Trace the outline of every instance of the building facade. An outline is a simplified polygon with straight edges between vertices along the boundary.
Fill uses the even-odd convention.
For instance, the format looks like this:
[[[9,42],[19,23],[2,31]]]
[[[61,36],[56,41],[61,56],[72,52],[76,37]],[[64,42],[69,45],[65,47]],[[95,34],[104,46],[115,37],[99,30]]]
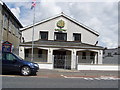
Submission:
[[[0,38],[1,44],[6,41],[10,42],[10,44],[11,42],[13,46],[13,50],[12,51],[17,54],[18,54],[19,50],[17,49],[19,49],[19,45],[21,40],[21,34],[19,30],[19,28],[22,28],[23,27],[16,17],[14,15],[6,5],[6,4],[1,1],[0,2]]]
[[[99,35],[98,32],[95,31],[82,24],[68,16],[63,13],[60,14],[55,16],[39,22],[34,24],[34,57],[33,61],[36,62],[38,62],[40,66],[40,68],[47,69],[59,68],[68,69],[77,69],[78,67],[78,65],[91,64],[89,65],[98,64],[102,64],[102,59],[103,47],[97,46],[98,41],[97,40]],[[27,60],[31,60],[32,41],[33,24],[29,26],[27,26],[21,29],[22,35],[23,38],[24,36],[24,40],[23,43],[20,44],[19,55],[23,58]]]
[[[120,54],[120,47],[116,48],[107,49],[107,48],[103,50],[103,64],[116,65],[120,64],[120,60],[119,62],[120,58],[119,60]]]

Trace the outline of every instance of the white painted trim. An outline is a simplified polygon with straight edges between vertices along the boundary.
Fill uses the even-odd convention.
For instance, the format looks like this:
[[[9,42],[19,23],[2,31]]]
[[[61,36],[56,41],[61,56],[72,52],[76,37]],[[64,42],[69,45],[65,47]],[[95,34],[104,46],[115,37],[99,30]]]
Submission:
[[[117,65],[78,65],[77,68],[77,70],[96,70],[109,71],[120,71],[119,68],[119,66]]]

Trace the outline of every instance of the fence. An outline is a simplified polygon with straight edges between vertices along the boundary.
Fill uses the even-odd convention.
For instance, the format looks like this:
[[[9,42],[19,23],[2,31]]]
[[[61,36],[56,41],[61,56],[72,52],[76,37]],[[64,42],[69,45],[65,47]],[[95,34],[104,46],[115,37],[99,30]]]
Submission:
[[[77,56],[77,60],[78,62],[76,63],[81,63],[90,64],[94,64],[95,62],[95,56]]]

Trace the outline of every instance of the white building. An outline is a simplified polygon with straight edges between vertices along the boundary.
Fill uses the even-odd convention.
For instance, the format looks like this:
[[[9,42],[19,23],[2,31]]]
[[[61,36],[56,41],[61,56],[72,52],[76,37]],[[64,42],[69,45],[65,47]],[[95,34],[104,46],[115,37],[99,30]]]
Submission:
[[[35,23],[34,30],[34,62],[38,62],[40,66],[40,68],[47,69],[61,68],[68,69],[78,69],[78,66],[83,65],[103,64],[102,63],[102,61],[103,47],[97,46],[98,41],[97,40],[99,35],[98,32],[97,32],[86,26],[80,23],[68,16],[63,13],[62,13],[58,15],[39,22],[37,23]],[[31,26],[27,26],[21,29],[22,35],[23,38],[24,36],[24,41],[20,46],[19,53],[21,57],[27,60],[31,60],[31,55],[32,39],[33,25],[29,25]]]

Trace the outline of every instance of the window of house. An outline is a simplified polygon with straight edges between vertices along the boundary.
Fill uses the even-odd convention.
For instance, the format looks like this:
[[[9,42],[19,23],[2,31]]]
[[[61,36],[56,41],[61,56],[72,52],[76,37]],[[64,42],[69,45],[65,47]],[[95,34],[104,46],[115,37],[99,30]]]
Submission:
[[[16,31],[17,29],[16,35],[18,38],[19,34],[19,28],[17,26]]]
[[[41,58],[42,56],[42,49],[39,49],[38,52],[38,57]]]
[[[4,29],[7,29],[8,23],[8,19],[6,14],[4,14],[4,20],[3,25]]]
[[[48,40],[48,32],[45,32],[41,31],[40,34],[40,39],[44,40]]]
[[[117,55],[117,52],[115,52],[114,55]]]
[[[93,51],[92,53],[91,51],[90,55],[90,59],[94,59],[95,56]]]
[[[82,59],[86,59],[86,52],[82,52]]]
[[[25,57],[29,57],[29,49],[25,49]]]
[[[19,29],[17,25],[15,25],[15,34],[18,38],[19,30]]]
[[[81,34],[75,33],[73,33],[74,41],[80,41],[81,43]]]
[[[103,56],[105,53],[105,51],[103,51]]]
[[[67,41],[67,33],[63,33],[55,32],[55,40],[63,41]]]
[[[12,21],[11,28],[12,32],[15,36],[16,30],[14,23]]]
[[[108,56],[111,57],[113,55],[110,53],[108,53]]]
[[[9,31],[12,31],[12,22],[13,21],[9,20]]]

